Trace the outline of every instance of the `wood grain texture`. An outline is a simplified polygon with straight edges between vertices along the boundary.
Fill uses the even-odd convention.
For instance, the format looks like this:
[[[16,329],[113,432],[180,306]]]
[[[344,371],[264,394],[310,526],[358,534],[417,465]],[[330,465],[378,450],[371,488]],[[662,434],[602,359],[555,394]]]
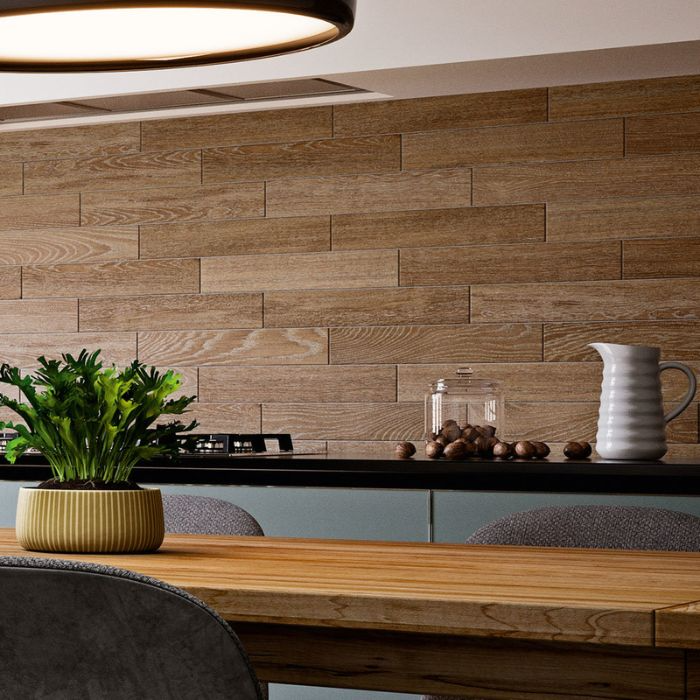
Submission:
[[[594,441],[597,433],[598,402],[553,402],[507,401],[506,408],[507,419],[505,439],[536,440],[559,442],[568,442],[574,440]],[[697,404],[694,404],[679,417],[668,424],[666,437],[669,442],[698,443],[698,415]],[[671,405],[665,404],[666,411],[670,410]]]
[[[427,256],[425,249],[409,249],[400,251],[400,280],[402,286],[441,285],[460,285],[523,282],[551,282],[604,279],[620,279],[621,251],[619,242],[610,242],[570,244],[565,243],[517,244],[506,246],[482,246],[433,248]]]
[[[260,182],[234,185],[181,188],[156,188],[148,190],[135,190],[92,192],[81,194],[81,226],[125,225],[190,221],[188,222],[258,217],[264,215],[264,186]]]
[[[700,627],[699,623],[700,607],[700,602],[694,601],[685,604],[664,608],[657,611],[655,615],[655,634],[656,644],[660,647],[679,647],[687,649],[700,649]]]
[[[22,163],[8,162],[0,162],[0,197],[15,195],[21,195],[23,192],[23,168]]]
[[[37,161],[24,164],[24,192],[28,194],[81,191],[114,190],[176,186],[197,185],[201,184],[201,151],[182,150],[156,153],[100,156],[91,158]]]
[[[690,699],[700,697],[700,653],[693,651],[686,651],[686,683],[685,687],[686,697]]]
[[[589,343],[600,341],[625,344],[655,346],[662,348],[662,360],[694,361],[698,359],[698,347],[700,347],[700,324],[692,321],[669,322],[583,323],[548,323],[544,325],[544,359],[548,361],[599,361],[600,357],[594,349],[587,347]]]
[[[683,279],[679,280],[636,280],[580,283],[485,285],[472,287],[471,308],[472,321],[510,322],[515,321],[563,321],[700,320],[700,279]]]
[[[599,401],[602,377],[602,363],[572,363],[566,362],[534,363],[488,363],[484,364],[469,362],[468,366],[474,370],[476,377],[496,380],[501,383],[508,401],[542,402]],[[398,401],[422,401],[430,385],[439,377],[444,377],[448,383],[454,378],[458,364],[399,365],[398,369]]]
[[[423,325],[451,323],[460,324],[469,321],[469,287],[447,288],[412,288],[336,291],[270,292],[265,294],[265,327],[284,327],[382,325],[412,324]]]
[[[625,153],[629,156],[700,151],[700,112],[691,113],[641,117],[629,117],[625,123]]]
[[[240,256],[202,258],[201,281],[202,291],[209,292],[272,290],[365,288],[372,287],[397,287],[399,278],[397,251],[389,250],[374,251],[358,251],[273,255],[248,255],[242,263]]]
[[[667,239],[625,241],[623,245],[623,277],[628,278],[642,278],[659,277],[663,278],[686,277],[694,277],[700,275],[700,238],[688,238],[676,239]]]
[[[700,228],[700,196],[671,196],[655,198],[607,199],[579,202],[555,202],[547,205],[547,241],[563,241],[660,237],[695,236]]]
[[[653,651],[605,646],[568,644],[556,646],[547,643],[466,638],[455,635],[429,635],[359,630],[238,623],[234,627],[249,655],[259,678],[271,682],[369,689],[373,690],[439,694],[440,698],[454,697],[484,700],[612,700],[677,700],[684,697],[684,652],[680,650]]]
[[[77,355],[84,347],[92,351],[100,349],[105,362],[125,366],[136,359],[136,333],[39,333],[3,333],[0,354],[0,362],[6,363],[26,369],[37,367],[37,358],[43,355],[49,358],[60,358],[61,354],[66,353]]]
[[[538,324],[489,324],[334,328],[330,329],[330,364],[389,363],[415,363],[444,362],[469,363],[477,361],[515,362],[542,359],[542,330]]]
[[[80,194],[70,194],[68,195],[24,196],[0,198],[0,231],[23,229],[69,226],[78,226],[80,222]]]
[[[332,246],[334,250],[385,248],[404,248],[461,245],[521,243],[543,241],[545,234],[545,214],[543,205],[523,205],[525,206],[440,209],[369,214],[339,215],[332,217]]]
[[[334,109],[334,132],[336,136],[381,133],[396,133],[473,127],[547,121],[547,92],[544,88],[490,93],[473,94],[358,104],[336,105]]]
[[[10,267],[0,267],[0,298],[5,299],[19,299],[22,295],[22,271],[20,267],[16,266]]]
[[[159,553],[135,555],[75,555],[76,560],[108,563],[152,576],[197,595],[229,621],[420,633],[450,634],[464,637],[556,641],[562,650],[566,643],[585,644],[604,653],[610,645],[633,646],[649,650],[653,647],[653,613],[660,608],[685,604],[698,592],[698,552],[650,552],[384,542],[348,541],[193,535],[168,535]],[[3,555],[20,555],[13,530],[5,529],[0,538],[0,550]],[[577,578],[572,586],[572,570]]]
[[[261,432],[260,406],[255,404],[206,404],[199,401],[190,405],[184,417],[188,420],[197,420],[198,424],[196,431],[202,433],[257,433]]]
[[[148,330],[182,330],[232,328],[259,328],[262,324],[262,294],[226,294],[216,295],[194,294],[174,294],[170,295],[151,295],[115,298],[101,298],[80,300],[80,328],[85,331]]]
[[[359,138],[329,139],[281,144],[259,144],[203,150],[202,174],[204,183],[215,183],[233,181],[265,180],[285,177],[324,176],[360,173],[377,173],[397,171],[401,170],[401,141],[398,135]]]
[[[266,111],[187,118],[174,120],[170,119],[142,122],[142,150],[149,151],[210,147],[259,143],[287,142],[325,138],[333,136],[331,107],[314,107],[316,108]]]
[[[135,294],[171,294],[179,292],[199,292],[199,261],[194,259],[168,259],[164,260],[109,262],[105,263],[46,266],[28,266],[23,268],[22,285],[22,293],[24,297],[70,297],[131,296]]]
[[[645,80],[625,81],[568,86],[558,86],[550,88],[549,120],[586,118],[593,117],[609,117],[643,113],[679,112],[700,110],[700,76],[683,76],[679,77],[659,78]]]
[[[366,365],[356,367],[319,365],[307,366],[286,366],[232,367],[200,367],[199,392],[201,401],[213,403],[257,402],[267,405],[277,403],[326,402],[342,403],[396,401],[396,369],[392,366],[376,366]]]
[[[623,157],[624,151],[623,119],[560,124],[548,123],[475,129],[434,131],[404,135],[402,141],[403,168],[466,167],[494,163],[558,161],[615,157]]]
[[[479,167],[474,170],[474,205],[488,205],[510,203],[527,203],[620,197],[700,194],[700,154],[674,156],[576,162]]]
[[[138,258],[138,229],[134,227],[76,227],[74,228],[49,228],[0,231],[0,265],[47,265],[65,263],[101,262],[114,260]]]
[[[191,366],[234,365],[262,365],[325,364],[328,357],[328,331],[324,329],[257,329],[252,331],[240,330],[196,331],[148,331],[139,333],[139,358],[149,364]]]
[[[255,219],[192,224],[147,225],[140,227],[140,258],[177,257],[202,257],[272,253],[293,253],[326,251],[330,249],[330,217],[297,217],[278,219]]]
[[[99,124],[86,126],[43,129],[33,129],[25,131],[11,131],[0,133],[0,161],[23,161],[50,158],[74,158],[86,156],[96,156],[120,153],[138,152],[140,145],[140,124],[136,122],[113,124]]]
[[[312,215],[436,208],[469,206],[471,202],[471,171],[467,169],[424,170],[408,171],[395,174],[339,176],[278,180],[267,182],[267,213],[272,216]]]
[[[351,404],[306,402],[302,404],[269,404],[263,406],[262,419],[262,428],[264,432],[290,432],[294,439],[329,440],[421,440],[423,433],[423,403],[361,403]]]
[[[78,332],[78,300],[59,299],[31,300],[20,299],[22,300],[0,301],[0,327],[4,333],[33,333],[44,334],[52,332]]]

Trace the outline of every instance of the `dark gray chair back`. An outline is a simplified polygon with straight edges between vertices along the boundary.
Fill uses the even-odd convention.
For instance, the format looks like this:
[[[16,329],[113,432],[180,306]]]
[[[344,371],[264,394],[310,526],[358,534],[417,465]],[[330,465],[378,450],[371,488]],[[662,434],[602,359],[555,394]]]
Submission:
[[[253,516],[243,509],[225,500],[210,497],[191,495],[162,495],[165,520],[165,531],[171,533],[240,535],[260,536],[264,534],[260,525]]]
[[[242,646],[230,627],[209,607],[186,592],[149,577],[106,566],[69,561],[23,557],[0,557],[0,656],[3,665],[0,675],[0,697],[16,700],[32,698],[108,700],[224,700],[262,700],[259,685]]]
[[[581,505],[577,506],[547,507],[511,514],[485,525],[467,539],[467,544],[504,544],[511,545],[673,551],[700,551],[700,518],[690,514],[652,507]]]

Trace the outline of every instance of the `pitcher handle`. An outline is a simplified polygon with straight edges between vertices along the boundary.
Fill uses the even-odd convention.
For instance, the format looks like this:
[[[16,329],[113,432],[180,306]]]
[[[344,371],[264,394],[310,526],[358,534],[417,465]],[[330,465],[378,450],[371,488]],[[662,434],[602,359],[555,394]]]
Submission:
[[[660,363],[659,367],[661,372],[668,369],[677,369],[685,373],[689,381],[689,388],[679,405],[664,416],[665,423],[667,423],[675,418],[679,415],[689,406],[695,395],[697,387],[697,380],[692,370],[684,364],[679,362],[669,361]]]

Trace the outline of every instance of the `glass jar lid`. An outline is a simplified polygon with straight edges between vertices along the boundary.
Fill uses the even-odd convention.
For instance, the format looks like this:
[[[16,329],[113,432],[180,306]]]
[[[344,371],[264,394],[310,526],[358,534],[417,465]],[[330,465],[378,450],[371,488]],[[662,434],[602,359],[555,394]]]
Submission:
[[[498,393],[501,388],[500,383],[495,380],[475,377],[472,368],[464,367],[456,370],[455,377],[448,380],[444,378],[437,379],[431,386],[431,393],[452,394],[458,395],[481,394],[489,394]]]

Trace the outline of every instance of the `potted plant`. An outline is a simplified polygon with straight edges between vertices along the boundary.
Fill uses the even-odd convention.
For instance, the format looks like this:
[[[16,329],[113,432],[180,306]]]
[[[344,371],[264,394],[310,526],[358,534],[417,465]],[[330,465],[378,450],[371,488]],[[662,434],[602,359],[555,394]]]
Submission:
[[[51,467],[53,477],[36,487],[22,488],[19,493],[16,529],[19,543],[24,549],[57,552],[130,552],[156,550],[162,542],[164,533],[162,498],[159,490],[141,488],[130,480],[134,465],[157,455],[177,455],[179,441],[178,434],[194,429],[196,420],[186,425],[176,420],[163,425],[155,424],[161,415],[183,414],[195,397],[167,398],[181,386],[181,377],[171,370],[162,372],[135,361],[127,368],[103,367],[99,350],[91,353],[83,349],[77,358],[65,353],[60,360],[39,358],[39,370],[24,376],[18,368],[3,363],[0,367],[0,381],[19,388],[27,403],[18,401],[0,393],[0,406],[7,406],[21,417],[22,423],[2,422],[0,427],[16,431],[18,435],[7,446],[6,458],[11,464],[30,447],[42,454]]]

